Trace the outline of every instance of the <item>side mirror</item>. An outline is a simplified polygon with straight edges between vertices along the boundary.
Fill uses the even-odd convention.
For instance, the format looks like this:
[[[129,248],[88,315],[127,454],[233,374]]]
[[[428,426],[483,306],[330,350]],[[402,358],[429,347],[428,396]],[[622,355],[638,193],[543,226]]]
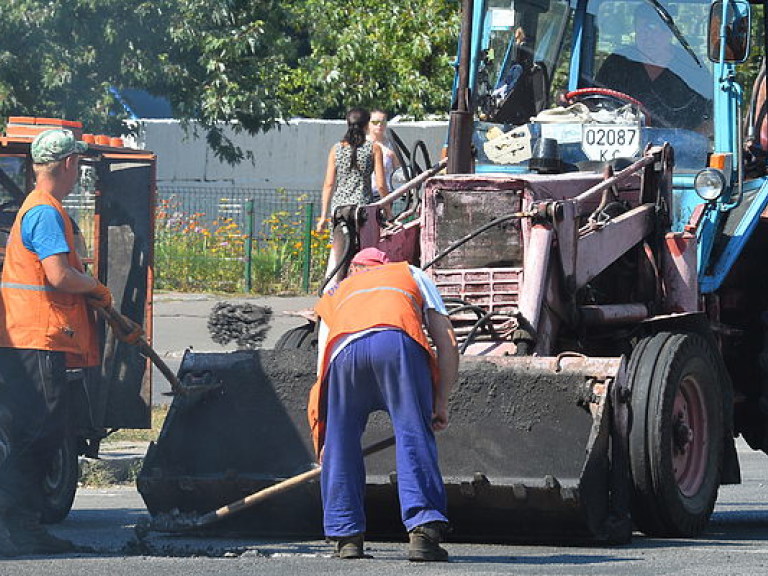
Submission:
[[[711,61],[716,62],[720,61],[722,51],[723,61],[737,63],[744,62],[747,58],[749,53],[751,14],[749,3],[745,0],[718,0],[712,4],[709,17],[708,40],[708,56]]]

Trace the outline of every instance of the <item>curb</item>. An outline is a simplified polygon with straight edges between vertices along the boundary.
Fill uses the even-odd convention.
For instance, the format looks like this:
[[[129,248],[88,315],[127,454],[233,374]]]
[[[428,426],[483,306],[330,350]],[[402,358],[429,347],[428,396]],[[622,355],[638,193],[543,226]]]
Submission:
[[[149,442],[145,443],[110,443],[103,446],[98,459],[87,458],[83,456],[79,457],[80,481],[80,486],[101,486],[115,484],[135,484],[137,476],[141,468]]]

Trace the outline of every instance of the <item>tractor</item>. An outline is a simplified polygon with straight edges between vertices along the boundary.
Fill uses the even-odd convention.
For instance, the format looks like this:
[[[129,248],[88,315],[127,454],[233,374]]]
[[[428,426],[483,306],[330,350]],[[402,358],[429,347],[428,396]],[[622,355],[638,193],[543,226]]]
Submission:
[[[765,38],[765,24],[746,0],[465,0],[445,160],[372,205],[348,207],[336,215],[334,242],[343,243],[346,262],[358,249],[376,245],[393,259],[419,265],[431,275],[446,302],[463,353],[459,381],[450,401],[452,425],[437,439],[454,539],[468,541],[506,540],[627,542],[635,529],[657,537],[694,537],[706,529],[721,485],[741,481],[735,438],[741,435],[754,450],[768,450],[768,280],[763,263],[768,253],[765,105],[765,76],[750,59],[752,38]],[[287,334],[275,349],[217,354],[186,353],[178,375],[183,385],[206,391],[177,399],[157,443],[150,448],[137,484],[151,513],[209,510],[315,466],[305,412],[307,392],[315,376],[316,327],[311,322]],[[272,535],[321,535],[319,488],[311,483],[257,506],[237,520],[250,531]],[[393,450],[366,459],[368,535],[389,537],[400,533]],[[382,206],[408,194],[417,199],[391,221],[382,218]],[[365,439],[373,443],[391,433],[386,417],[370,420]],[[643,80],[629,86],[626,71]],[[648,31],[658,35],[649,48]]]

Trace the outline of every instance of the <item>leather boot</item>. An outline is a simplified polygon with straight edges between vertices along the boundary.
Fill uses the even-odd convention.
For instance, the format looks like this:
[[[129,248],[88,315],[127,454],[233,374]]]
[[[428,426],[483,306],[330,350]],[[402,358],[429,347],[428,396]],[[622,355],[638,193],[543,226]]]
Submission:
[[[343,559],[351,559],[370,558],[364,552],[364,535],[361,533],[350,536],[334,538],[332,539],[335,543],[334,550],[335,548],[334,556]]]
[[[75,545],[69,541],[50,534],[40,523],[39,516],[28,511],[21,511],[17,510],[12,511],[7,518],[7,521],[11,539],[21,555],[50,554],[60,554],[75,551]]]
[[[439,545],[447,528],[447,523],[443,522],[435,521],[418,526],[409,532],[409,537],[410,541],[408,559],[413,562],[447,562],[449,556],[448,552]]]

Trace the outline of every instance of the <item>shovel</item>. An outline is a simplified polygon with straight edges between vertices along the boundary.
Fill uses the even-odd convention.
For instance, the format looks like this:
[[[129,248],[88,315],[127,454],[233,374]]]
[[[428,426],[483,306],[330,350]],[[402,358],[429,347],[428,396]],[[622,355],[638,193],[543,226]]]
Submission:
[[[286,492],[317,479],[321,473],[321,467],[317,466],[312,469],[255,492],[243,498],[200,516],[193,513],[182,513],[176,512],[159,514],[153,517],[150,529],[161,532],[182,532],[202,528],[217,522],[242,511],[272,497]],[[395,438],[392,436],[368,446],[363,451],[364,457],[381,451],[395,444]]]
[[[166,378],[171,385],[172,395],[184,395],[192,392],[191,387],[182,385],[174,373],[150,345],[143,336],[139,336],[135,341],[134,345],[138,346],[142,353],[147,356]],[[119,332],[123,334],[130,334],[134,329],[128,322],[126,318],[111,306],[97,308],[98,313],[102,316],[115,332]]]

